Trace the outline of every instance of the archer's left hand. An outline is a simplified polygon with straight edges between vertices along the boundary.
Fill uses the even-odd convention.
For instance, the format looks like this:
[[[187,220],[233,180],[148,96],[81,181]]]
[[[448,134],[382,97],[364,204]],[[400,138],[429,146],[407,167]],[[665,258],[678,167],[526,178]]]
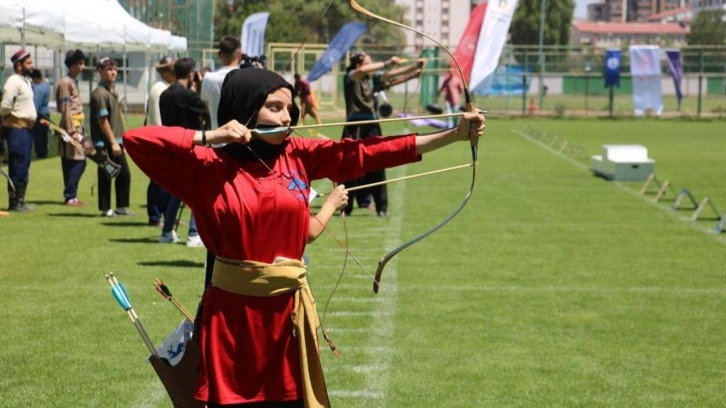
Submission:
[[[484,132],[486,125],[486,120],[482,112],[468,112],[462,116],[457,129],[457,138],[462,141],[470,140],[474,144],[478,143],[478,139]]]

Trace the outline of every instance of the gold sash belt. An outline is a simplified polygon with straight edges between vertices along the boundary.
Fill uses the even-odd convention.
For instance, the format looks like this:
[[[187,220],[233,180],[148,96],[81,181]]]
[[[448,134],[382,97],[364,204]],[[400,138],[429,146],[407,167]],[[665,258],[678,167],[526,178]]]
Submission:
[[[320,324],[316,306],[312,293],[307,284],[305,264],[299,260],[286,260],[270,264],[252,261],[240,261],[217,257],[213,268],[212,285],[226,291],[241,295],[264,297],[275,296],[295,291],[292,319],[295,335],[299,341],[300,361],[305,407],[310,408],[330,407],[330,405],[319,355],[317,330]]]
[[[76,129],[82,128],[85,117],[84,113],[82,112],[75,114],[71,115],[72,126]]]
[[[3,127],[7,128],[26,129],[31,130],[34,126],[36,121],[35,119],[21,118],[15,116],[10,114],[2,117],[2,121]]]

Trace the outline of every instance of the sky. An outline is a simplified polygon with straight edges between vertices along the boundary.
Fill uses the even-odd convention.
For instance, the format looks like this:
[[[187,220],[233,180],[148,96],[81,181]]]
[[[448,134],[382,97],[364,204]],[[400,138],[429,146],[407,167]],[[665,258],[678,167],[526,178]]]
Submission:
[[[575,5],[574,19],[578,20],[581,19],[585,19],[587,16],[587,5],[589,4],[598,2],[600,0],[575,0]]]

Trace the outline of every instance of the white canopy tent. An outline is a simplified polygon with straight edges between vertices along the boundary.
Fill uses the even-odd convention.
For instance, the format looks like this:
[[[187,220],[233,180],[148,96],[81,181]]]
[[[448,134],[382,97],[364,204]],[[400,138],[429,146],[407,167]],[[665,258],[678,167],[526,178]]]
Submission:
[[[8,43],[38,45],[50,48],[66,48],[74,46],[91,50],[157,52],[186,51],[186,39],[174,41],[171,32],[151,27],[134,18],[115,0],[0,0],[0,42]]]
[[[64,36],[63,27],[57,23],[64,20],[63,11],[52,4],[37,0],[0,0],[0,42],[19,43],[23,42],[46,46],[55,46],[62,42]]]
[[[0,43],[17,44],[24,46],[40,46],[55,51],[53,72],[57,75],[61,74],[62,52],[69,49],[78,48],[93,54],[114,52],[121,55],[123,66],[124,99],[127,100],[128,76],[132,76],[135,83],[136,101],[145,100],[150,83],[154,75],[151,67],[156,55],[187,51],[187,41],[185,37],[173,36],[170,31],[153,28],[136,19],[127,12],[117,0],[0,0]],[[5,66],[7,58],[0,53],[3,60],[0,64]]]

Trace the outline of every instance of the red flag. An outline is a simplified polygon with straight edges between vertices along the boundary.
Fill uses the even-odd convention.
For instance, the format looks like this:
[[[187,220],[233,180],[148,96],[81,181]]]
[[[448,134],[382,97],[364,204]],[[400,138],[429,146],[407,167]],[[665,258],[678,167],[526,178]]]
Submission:
[[[454,53],[455,57],[460,65],[467,83],[469,82],[471,70],[473,65],[475,53],[477,48],[478,39],[488,2],[482,2],[473,9],[471,13],[470,18]],[[452,61],[449,66],[455,67],[457,65]]]

